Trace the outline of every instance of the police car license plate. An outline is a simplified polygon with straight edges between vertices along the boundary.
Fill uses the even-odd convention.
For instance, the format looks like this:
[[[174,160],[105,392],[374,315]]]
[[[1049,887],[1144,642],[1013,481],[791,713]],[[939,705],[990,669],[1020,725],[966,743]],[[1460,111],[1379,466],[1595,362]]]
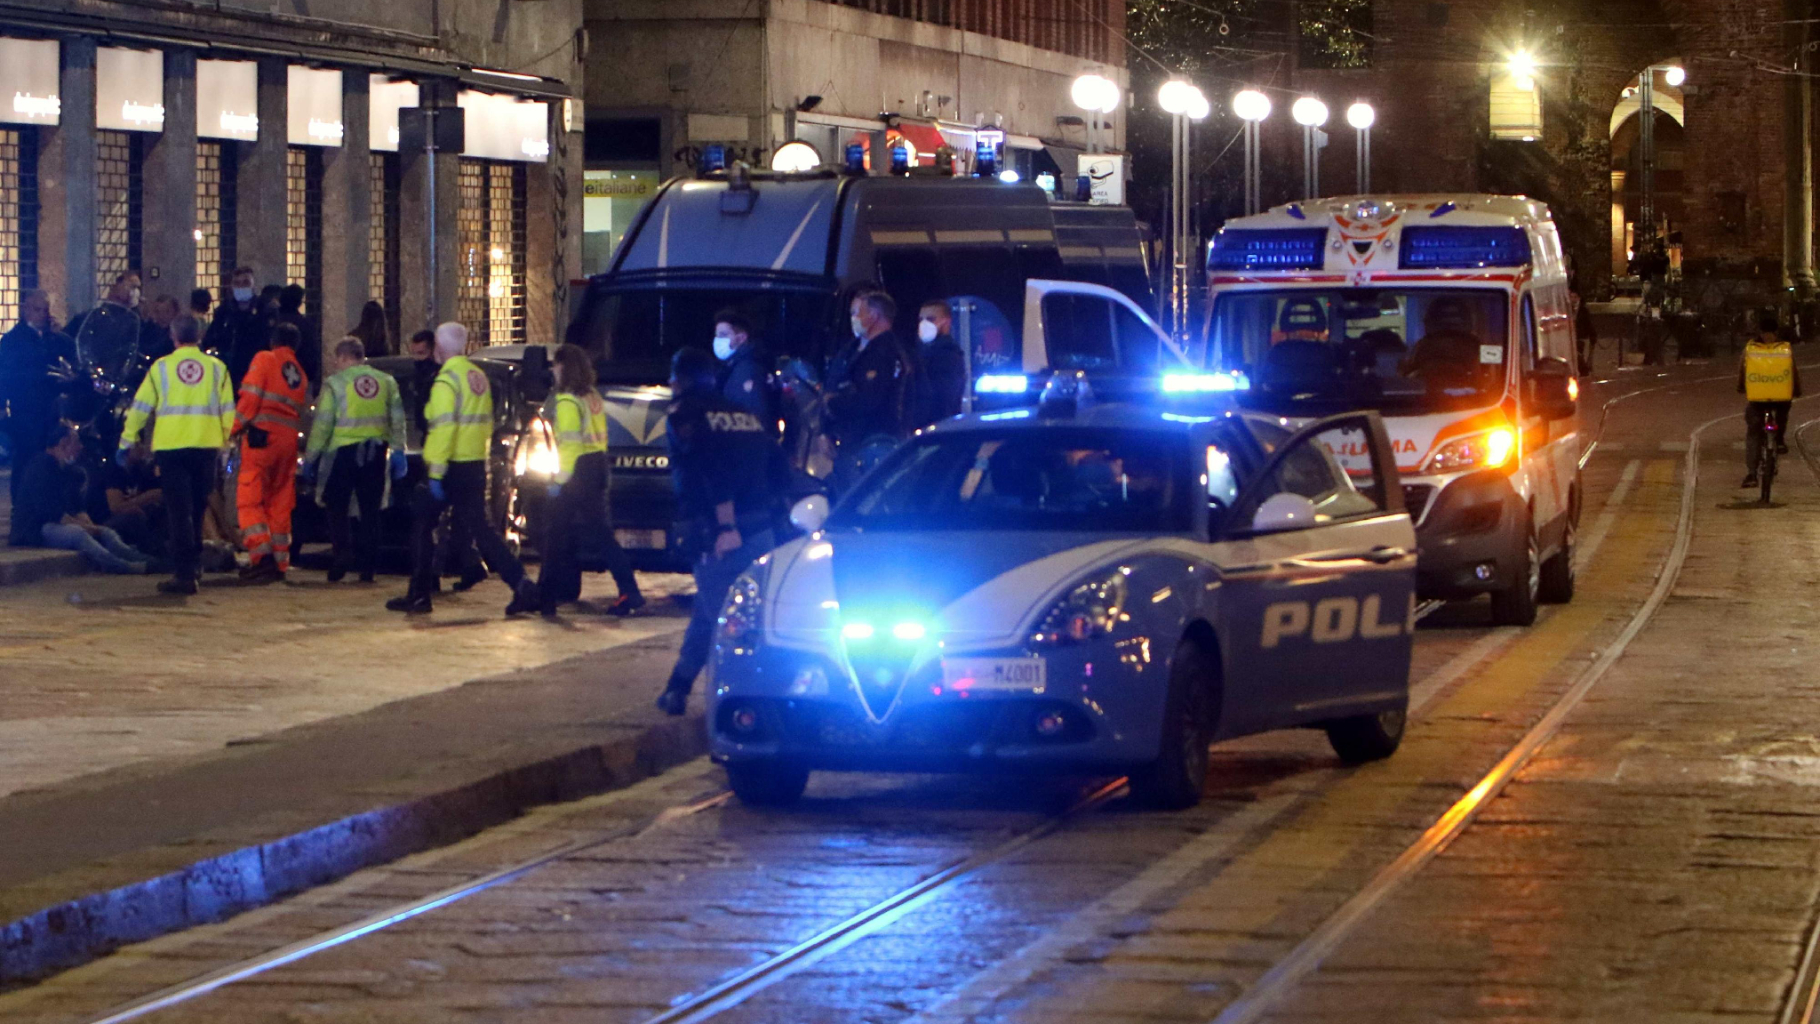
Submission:
[[[667,546],[667,538],[665,530],[616,529],[615,538],[621,547],[629,549],[646,550],[664,550]]]
[[[1046,688],[1046,663],[1043,658],[944,658],[942,662],[944,685],[950,689],[974,692],[988,691],[1041,693]]]

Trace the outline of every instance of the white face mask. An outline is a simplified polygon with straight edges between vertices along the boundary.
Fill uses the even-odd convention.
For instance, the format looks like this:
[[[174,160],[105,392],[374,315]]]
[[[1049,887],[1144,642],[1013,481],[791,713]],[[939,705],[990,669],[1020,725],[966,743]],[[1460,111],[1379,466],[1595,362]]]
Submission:
[[[858,316],[852,316],[850,323],[851,329],[855,337],[861,339],[866,339],[866,330],[861,320]]]
[[[924,319],[919,322],[918,333],[920,340],[925,343],[931,343],[939,337],[939,330],[936,324],[930,320]]]
[[[129,306],[136,307],[140,306],[142,295],[142,288],[138,287],[133,287],[129,293]]]
[[[246,303],[252,301],[254,294],[254,290],[250,287],[235,286],[232,290],[233,298],[240,303]]]
[[[723,362],[730,360],[734,352],[733,340],[731,336],[717,333],[714,338],[713,345],[713,350],[716,357]]]

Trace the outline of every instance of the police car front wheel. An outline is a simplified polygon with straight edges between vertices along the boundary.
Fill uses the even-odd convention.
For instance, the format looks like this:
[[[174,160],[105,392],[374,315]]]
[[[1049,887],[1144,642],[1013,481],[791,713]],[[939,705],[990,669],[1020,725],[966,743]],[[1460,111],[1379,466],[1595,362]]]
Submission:
[[[1195,806],[1203,797],[1210,760],[1209,750],[1217,717],[1215,681],[1218,672],[1216,658],[1195,639],[1184,639],[1173,660],[1165,704],[1161,746],[1157,760],[1131,774],[1132,793],[1140,802],[1162,809],[1179,810]]]
[[[804,794],[809,776],[809,770],[791,764],[769,761],[747,761],[743,762],[730,762],[726,766],[730,787],[743,804],[750,806],[784,806],[796,802]]]

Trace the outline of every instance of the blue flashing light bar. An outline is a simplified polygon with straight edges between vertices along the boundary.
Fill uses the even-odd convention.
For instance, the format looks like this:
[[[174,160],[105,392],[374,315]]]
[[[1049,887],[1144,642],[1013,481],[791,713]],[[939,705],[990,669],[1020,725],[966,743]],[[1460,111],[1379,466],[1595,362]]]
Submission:
[[[1405,269],[1475,269],[1493,267],[1520,267],[1531,263],[1532,254],[1526,232],[1521,227],[1407,227],[1401,235],[1400,266]]]
[[[1322,269],[1325,264],[1326,228],[1289,229],[1223,229],[1213,240],[1209,257],[1209,269],[1230,271],[1245,270],[1295,270]]]
[[[1029,390],[1030,382],[1027,376],[1019,374],[989,374],[981,377],[976,381],[976,392],[983,394],[1024,394]]]
[[[1162,379],[1162,391],[1166,394],[1190,394],[1227,392],[1247,390],[1250,385],[1242,372],[1217,371],[1208,373],[1167,373]]]

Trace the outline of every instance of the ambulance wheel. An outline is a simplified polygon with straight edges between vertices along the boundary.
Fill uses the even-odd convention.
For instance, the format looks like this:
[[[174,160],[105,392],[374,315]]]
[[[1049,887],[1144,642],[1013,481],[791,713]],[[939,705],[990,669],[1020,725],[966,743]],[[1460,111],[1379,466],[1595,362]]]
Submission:
[[[1541,602],[1554,604],[1565,604],[1571,602],[1575,594],[1576,583],[1575,554],[1579,515],[1579,494],[1577,486],[1564,527],[1562,543],[1558,551],[1541,565],[1538,595]]]
[[[789,764],[770,761],[729,762],[726,766],[730,787],[742,803],[749,806],[766,807],[787,806],[799,800],[805,791],[809,775],[808,770]]]
[[[1390,711],[1338,720],[1327,725],[1326,730],[1331,746],[1341,761],[1348,765],[1357,765],[1387,758],[1396,752],[1404,735],[1408,711],[1405,706]]]
[[[1526,538],[1519,563],[1513,567],[1512,578],[1504,588],[1491,594],[1493,624],[1500,626],[1530,626],[1536,621],[1542,578],[1542,568],[1539,564],[1538,544],[1532,527],[1525,530]]]
[[[1161,746],[1158,758],[1130,775],[1131,794],[1140,802],[1160,809],[1181,810],[1196,806],[1203,797],[1210,761],[1209,753],[1216,714],[1213,699],[1218,666],[1213,654],[1192,638],[1183,640],[1173,659],[1165,704]]]

